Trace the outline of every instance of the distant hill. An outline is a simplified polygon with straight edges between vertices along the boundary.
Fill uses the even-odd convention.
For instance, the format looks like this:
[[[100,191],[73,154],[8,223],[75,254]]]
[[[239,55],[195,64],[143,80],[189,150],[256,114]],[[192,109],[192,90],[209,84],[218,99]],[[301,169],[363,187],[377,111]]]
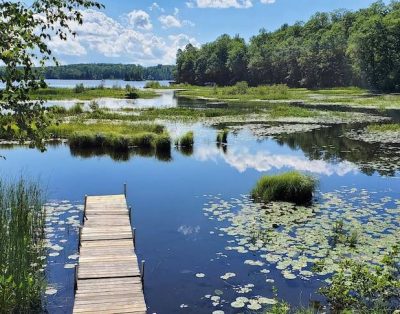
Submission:
[[[148,67],[132,64],[74,64],[72,65],[65,65],[57,67],[47,67],[44,71],[44,75],[46,79],[94,79],[98,80],[105,79],[140,80],[173,80],[175,67],[174,65],[160,65]]]

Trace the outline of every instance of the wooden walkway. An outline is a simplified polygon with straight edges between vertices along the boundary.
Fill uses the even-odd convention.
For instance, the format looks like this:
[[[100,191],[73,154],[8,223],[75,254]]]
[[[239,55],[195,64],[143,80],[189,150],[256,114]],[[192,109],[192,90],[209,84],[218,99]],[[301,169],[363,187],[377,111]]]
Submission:
[[[76,293],[73,313],[146,313],[146,306],[143,293],[141,275],[134,249],[134,238],[130,222],[130,216],[125,195],[112,195],[110,196],[91,196],[85,198],[85,211],[84,225],[80,233],[80,257],[76,272]]]

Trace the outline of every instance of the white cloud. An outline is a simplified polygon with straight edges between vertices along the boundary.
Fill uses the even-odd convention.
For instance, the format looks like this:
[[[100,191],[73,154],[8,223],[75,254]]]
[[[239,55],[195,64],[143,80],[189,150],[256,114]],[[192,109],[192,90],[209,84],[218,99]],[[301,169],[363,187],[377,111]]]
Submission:
[[[127,14],[128,20],[131,26],[138,29],[147,30],[151,30],[152,28],[152,23],[151,23],[149,14],[142,10],[134,10]]]
[[[178,28],[182,27],[182,22],[176,17],[172,15],[163,15],[159,17],[159,20],[164,28],[170,28],[174,27]]]
[[[187,7],[194,8],[196,7],[201,8],[218,8],[222,9],[227,8],[236,8],[240,9],[247,8],[251,8],[253,5],[253,0],[192,0],[188,2],[186,2]],[[260,0],[260,3],[265,4],[271,4],[275,3],[275,0]]]
[[[345,175],[348,173],[357,173],[357,168],[351,163],[346,161],[336,164],[331,164],[322,160],[309,160],[300,156],[272,154],[266,151],[260,151],[256,153],[252,153],[247,149],[238,149],[232,148],[225,154],[215,147],[203,146],[196,150],[195,155],[196,158],[201,161],[212,160],[216,161],[218,158],[222,158],[225,162],[233,167],[239,172],[243,172],[249,169],[254,169],[260,172],[264,172],[273,169],[291,168],[300,171],[305,171],[330,176],[335,174],[341,176]]]
[[[81,56],[79,55],[99,54],[106,57],[114,59],[109,62],[138,63],[145,65],[152,65],[161,63],[166,64],[173,64],[175,61],[177,48],[183,48],[187,43],[198,44],[195,38],[182,34],[175,35],[164,38],[156,35],[150,31],[143,32],[138,30],[139,26],[130,23],[126,26],[115,20],[109,17],[105,13],[95,10],[82,10],[83,22],[83,26],[76,23],[71,23],[72,30],[77,32],[77,36],[73,39],[71,38],[66,42],[55,40],[50,43],[50,46],[57,55],[61,57],[66,55]],[[142,26],[147,24],[138,24]]]
[[[151,6],[149,8],[150,11],[154,11],[159,10],[159,11],[164,12],[165,10],[161,7],[160,6],[158,3],[154,2],[153,2]]]
[[[162,25],[163,29],[172,28],[179,28],[183,26],[195,26],[193,25],[195,24],[190,21],[186,20],[180,20],[179,16],[179,10],[180,9],[176,8],[174,10],[174,14],[172,15],[163,15],[159,17],[159,20]]]

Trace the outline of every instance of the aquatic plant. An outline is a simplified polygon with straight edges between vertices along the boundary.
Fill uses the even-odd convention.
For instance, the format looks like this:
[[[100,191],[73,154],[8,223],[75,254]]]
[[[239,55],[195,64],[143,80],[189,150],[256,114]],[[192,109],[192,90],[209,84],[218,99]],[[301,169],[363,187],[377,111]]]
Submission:
[[[379,313],[391,313],[400,306],[398,297],[400,294],[400,273],[399,269],[400,257],[399,246],[394,246],[385,257],[385,261],[383,266],[381,265],[373,267],[365,263],[353,260],[347,259],[341,262],[339,271],[332,277],[332,282],[319,290],[328,299],[330,306],[334,312]]]
[[[99,111],[100,107],[97,101],[96,100],[92,100],[91,102],[90,100],[89,107],[90,108],[92,112],[96,112]]]
[[[43,192],[38,184],[21,179],[15,183],[6,183],[0,180],[0,313],[34,313],[41,312],[42,304],[41,298],[45,288],[44,274],[43,269],[46,257],[44,244],[45,236],[45,213],[43,205]]]
[[[161,84],[157,81],[149,81],[145,84],[144,88],[159,89],[161,88]]]
[[[132,87],[129,85],[127,85],[126,88],[126,98],[129,99],[135,99],[139,98],[140,94],[138,89],[134,87]]]
[[[292,202],[296,204],[304,204],[311,201],[317,183],[316,179],[308,175],[305,175],[297,171],[290,171],[282,174],[265,176],[261,178],[251,192],[253,198],[258,201],[268,202],[273,201],[285,201]]]
[[[55,138],[63,138],[68,140],[70,146],[84,148],[105,148],[123,151],[134,147],[149,148],[153,147],[159,150],[170,150],[171,143],[168,135],[165,131],[163,126],[154,124],[123,124],[101,123],[86,124],[78,122],[71,122],[49,127],[48,132]]]
[[[180,138],[176,139],[175,144],[178,147],[192,147],[194,144],[194,135],[193,131],[189,131],[181,136]]]
[[[226,144],[227,142],[227,138],[229,133],[228,129],[224,129],[219,131],[218,132],[216,140],[218,144]]]
[[[69,109],[68,110],[69,113],[74,114],[82,114],[84,112],[83,107],[83,103],[80,103],[78,102]]]
[[[85,91],[85,87],[84,87],[83,83],[79,83],[81,84],[76,84],[73,90],[74,90],[75,93],[81,93]]]

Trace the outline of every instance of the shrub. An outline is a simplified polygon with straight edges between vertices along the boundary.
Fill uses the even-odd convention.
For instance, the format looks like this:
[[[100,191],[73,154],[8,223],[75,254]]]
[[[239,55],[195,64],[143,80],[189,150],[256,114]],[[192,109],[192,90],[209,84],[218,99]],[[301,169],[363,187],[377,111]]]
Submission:
[[[74,88],[74,92],[77,93],[81,93],[85,91],[85,87],[84,87],[83,83],[79,83],[81,84],[76,84]]]
[[[144,88],[148,88],[157,89],[161,88],[161,84],[157,81],[149,81],[145,84]]]
[[[192,147],[194,143],[194,135],[193,131],[189,131],[176,140],[175,143],[176,146],[187,147]]]
[[[296,171],[291,171],[283,174],[266,176],[262,177],[257,183],[255,187],[252,191],[252,196],[255,200],[264,202],[277,201],[286,201],[298,204],[304,204],[310,202],[314,191],[316,187],[316,180],[312,177]]]
[[[92,112],[95,112],[99,111],[100,107],[97,101],[96,100],[92,100],[89,104],[89,108],[90,108]]]
[[[242,95],[247,94],[248,88],[249,87],[247,82],[245,81],[240,81],[242,82],[237,82],[234,87],[235,87],[235,92],[238,94]]]
[[[82,114],[84,112],[83,107],[83,103],[76,103],[75,105],[68,109],[68,112],[72,114]]]
[[[126,94],[126,98],[129,99],[135,99],[139,98],[139,93],[138,89],[134,87],[129,87],[131,86],[127,85],[126,90],[127,91]]]
[[[45,242],[45,211],[43,205],[43,193],[38,184],[20,179],[17,183],[11,184],[0,181],[0,299],[0,313],[42,313],[42,297],[45,287],[45,279],[43,269],[45,262],[41,257],[46,255]]]

